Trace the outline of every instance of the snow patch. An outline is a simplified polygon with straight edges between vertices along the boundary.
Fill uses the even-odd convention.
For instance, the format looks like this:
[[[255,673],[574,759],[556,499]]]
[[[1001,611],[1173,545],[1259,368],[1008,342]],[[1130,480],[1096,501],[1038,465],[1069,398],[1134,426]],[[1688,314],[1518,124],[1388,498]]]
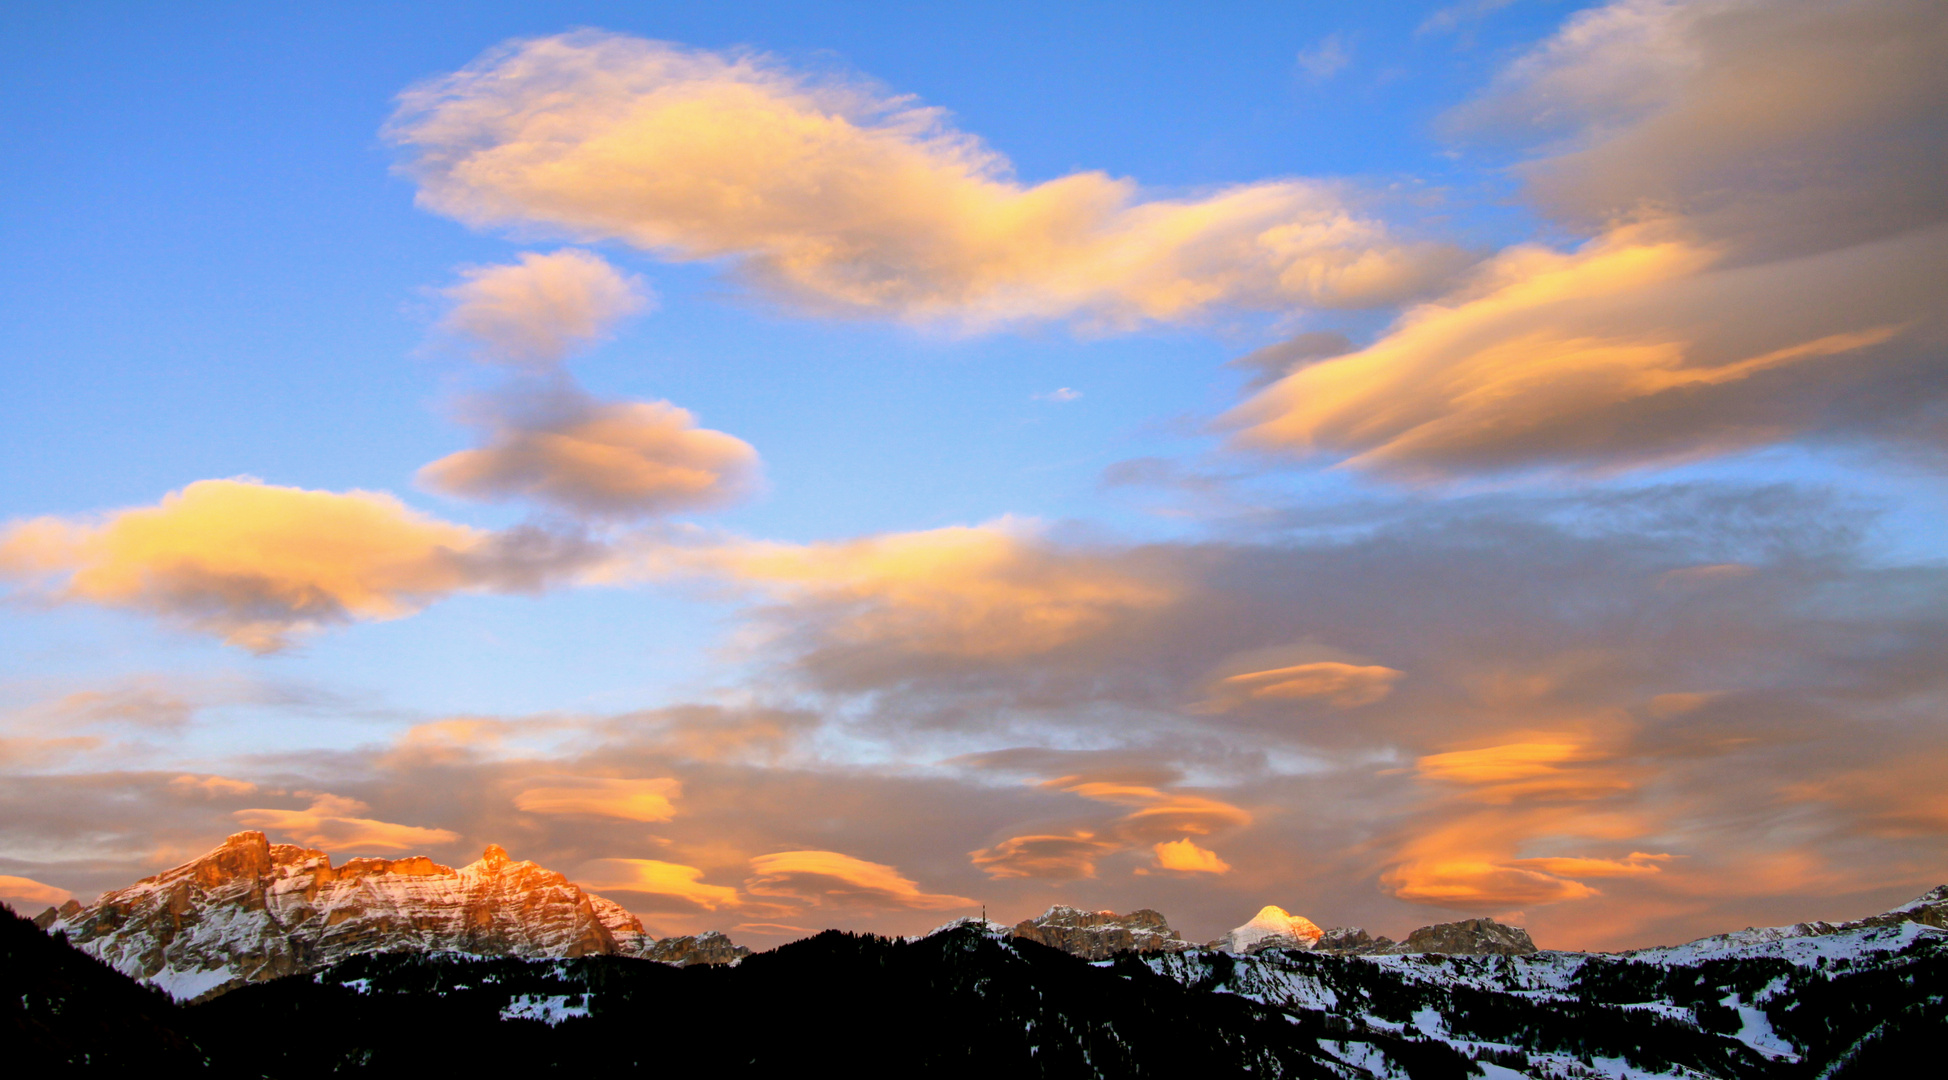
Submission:
[[[190,971],[178,971],[166,968],[143,980],[169,994],[177,1002],[187,1002],[238,977],[236,972],[228,967]]]
[[[572,1018],[580,1018],[589,1016],[588,994],[543,996],[543,995],[515,995],[499,1015],[500,1020],[533,1020],[543,1022],[552,1027]]]

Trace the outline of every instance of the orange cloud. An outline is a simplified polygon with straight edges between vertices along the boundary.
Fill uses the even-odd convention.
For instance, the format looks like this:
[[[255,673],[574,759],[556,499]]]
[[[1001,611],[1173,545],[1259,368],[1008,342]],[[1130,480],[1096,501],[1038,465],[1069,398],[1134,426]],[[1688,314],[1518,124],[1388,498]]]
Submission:
[[[712,911],[738,906],[739,892],[733,887],[711,885],[701,881],[704,872],[697,868],[656,860],[616,858],[592,861],[583,868],[583,886],[592,891],[642,893],[672,898]]]
[[[1409,310],[1371,346],[1295,370],[1230,414],[1244,447],[1324,457],[1418,481],[1472,472],[1542,467],[1604,470],[1696,459],[1817,432],[1936,443],[1929,410],[1940,405],[1948,234],[1939,178],[1948,163],[1937,129],[1948,95],[1938,64],[1948,30],[1935,5],[1899,0],[1838,4],[1619,1],[1585,10],[1505,71],[1488,97],[1460,111],[1461,125],[1522,131],[1547,150],[1521,168],[1542,207],[1591,239],[1571,252],[1518,245],[1488,261],[1446,298]]]
[[[1138,808],[1120,820],[1120,830],[1133,837],[1166,834],[1208,835],[1221,830],[1248,826],[1253,816],[1244,809],[1218,800],[1180,792],[1171,792],[1149,786],[1112,781],[1096,781],[1074,776],[1045,781],[1045,786],[1074,793],[1093,800]]]
[[[1643,834],[1647,823],[1631,816],[1601,814],[1568,814],[1551,809],[1525,812],[1482,812],[1446,815],[1440,823],[1402,844],[1391,867],[1380,878],[1382,886],[1401,900],[1480,912],[1589,899],[1601,893],[1579,879],[1640,877],[1659,874],[1671,855],[1634,852],[1622,859],[1575,856],[1515,857],[1514,850],[1539,842],[1565,843],[1570,836],[1607,844]]]
[[[522,253],[519,264],[464,268],[462,283],[443,290],[454,305],[440,323],[441,331],[474,340],[484,358],[531,367],[547,367],[559,362],[575,347],[599,339],[618,321],[648,306],[647,289],[639,279],[623,276],[602,258],[590,252],[570,249],[547,254]]]
[[[1662,863],[1673,859],[1672,855],[1632,852],[1623,860],[1576,857],[1549,857],[1511,860],[1506,866],[1562,877],[1628,877],[1662,873]]]
[[[0,574],[18,581],[56,582],[50,595],[63,601],[84,601],[164,616],[260,653],[282,649],[294,633],[341,621],[397,619],[457,590],[531,587],[580,557],[541,545],[514,552],[501,551],[496,535],[436,520],[410,510],[389,494],[358,491],[338,493],[275,486],[249,480],[204,480],[164,497],[158,506],[117,511],[93,523],[46,517],[15,523],[0,533]]]
[[[734,259],[747,280],[808,307],[972,324],[1078,316],[1108,325],[1189,318],[1223,307],[1266,309],[1389,302],[1455,264],[1451,251],[1396,243],[1378,222],[1355,215],[1327,185],[1288,180],[1236,186],[1196,199],[1139,201],[1133,183],[1088,171],[1028,187],[1011,179],[1005,159],[947,124],[944,115],[861,85],[802,77],[760,57],[737,58],[611,34],[585,32],[509,43],[454,74],[408,90],[388,134],[411,153],[403,169],[420,184],[419,203],[476,226],[546,226],[578,239],[620,239],[674,260]]]
[[[486,446],[458,452],[424,466],[417,476],[422,487],[450,495],[486,501],[523,497],[584,517],[622,518],[723,505],[750,491],[757,483],[758,455],[750,445],[732,435],[698,427],[690,412],[666,402],[596,402],[575,398],[561,416],[494,416]]]
[[[977,902],[961,896],[927,893],[891,866],[870,862],[833,851],[801,850],[764,855],[749,860],[755,876],[746,883],[747,890],[759,895],[789,897],[815,904],[830,900],[919,909],[951,909],[971,906]]]
[[[368,811],[368,806],[358,800],[322,793],[305,810],[247,809],[234,812],[233,817],[247,827],[285,835],[302,845],[340,850],[418,850],[430,845],[453,842],[460,837],[449,830],[418,827],[353,816]]]
[[[1029,878],[1064,880],[1095,877],[1097,859],[1124,847],[1120,842],[1099,839],[1091,832],[1079,831],[1071,834],[1035,834],[1012,837],[992,847],[970,852],[971,861],[992,878]]]
[[[659,545],[638,549],[628,574],[647,576],[712,575],[767,593],[788,605],[796,623],[815,622],[824,641],[841,645],[890,647],[904,652],[990,659],[1010,659],[1044,652],[1108,629],[1120,619],[1162,607],[1177,598],[1177,585],[1157,575],[1139,573],[1087,552],[1063,551],[1040,542],[1025,524],[1005,518],[994,523],[802,545],[741,540],[690,549]]]
[[[1357,665],[1334,661],[1321,661],[1227,676],[1217,683],[1215,700],[1205,708],[1223,709],[1247,701],[1277,701],[1323,699],[1336,707],[1349,708],[1377,702],[1390,694],[1394,683],[1405,674],[1396,669],[1375,665]]]
[[[8,875],[0,875],[0,899],[23,902],[16,907],[32,905],[58,906],[73,898],[73,894],[66,890],[23,877]]]
[[[1162,869],[1182,872],[1224,874],[1230,871],[1232,867],[1212,851],[1201,847],[1187,838],[1176,841],[1157,843],[1154,847],[1157,863]]]
[[[1279,380],[1229,415],[1246,447],[1345,457],[1346,464],[1412,476],[1438,476],[1472,467],[1498,468],[1549,459],[1679,460],[1780,438],[1792,429],[1786,416],[1770,423],[1698,423],[1686,430],[1617,430],[1634,406],[1646,411],[1675,395],[1740,384],[1763,373],[1864,350],[1890,341],[1904,328],[1873,308],[1832,314],[1841,325],[1725,356],[1708,323],[1675,318],[1700,306],[1694,298],[1677,308],[1677,294],[1728,292],[1758,270],[1713,270],[1724,252],[1643,226],[1620,230],[1567,255],[1530,247],[1509,250],[1480,269],[1477,283],[1451,300],[1414,308],[1381,340],[1363,350],[1308,365]]]
[[[530,788],[519,793],[514,800],[517,808],[528,813],[606,817],[641,822],[659,822],[671,820],[677,813],[672,800],[681,796],[682,782],[673,778],[636,779],[593,778],[577,780],[573,785]]]
[[[170,787],[175,790],[208,798],[249,795],[257,792],[258,786],[251,782],[214,775],[200,777],[185,774],[174,778],[170,782]]]
[[[1613,766],[1595,764],[1602,756],[1585,737],[1568,734],[1543,734],[1524,741],[1423,756],[1416,760],[1416,771],[1421,777],[1469,788],[1468,797],[1479,802],[1504,803],[1529,799],[1593,799],[1629,790],[1633,783]]]

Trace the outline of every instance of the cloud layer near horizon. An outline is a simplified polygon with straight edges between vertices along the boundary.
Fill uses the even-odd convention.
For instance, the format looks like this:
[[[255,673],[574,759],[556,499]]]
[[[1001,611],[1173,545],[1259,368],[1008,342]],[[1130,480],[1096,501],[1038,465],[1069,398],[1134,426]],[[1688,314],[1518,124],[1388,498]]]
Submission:
[[[1356,213],[1340,188],[1304,180],[1265,181],[1183,199],[1141,199],[1133,182],[1085,171],[1030,186],[1012,179],[1006,159],[932,110],[859,82],[807,76],[759,55],[728,55],[591,30],[509,43],[461,70],[406,91],[388,132],[408,153],[402,169],[419,184],[421,205],[476,226],[543,227],[578,240],[619,239],[675,260],[729,259],[756,288],[809,309],[975,326],[1069,317],[1105,327],[1188,319],[1224,308],[1270,309],[1384,305],[1419,291],[1459,264],[1453,250],[1397,241],[1379,221]]]

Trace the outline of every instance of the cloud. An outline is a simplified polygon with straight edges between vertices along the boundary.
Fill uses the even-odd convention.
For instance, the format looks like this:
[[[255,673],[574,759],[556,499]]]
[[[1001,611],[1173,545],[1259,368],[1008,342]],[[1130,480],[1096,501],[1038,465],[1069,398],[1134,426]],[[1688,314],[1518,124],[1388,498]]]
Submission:
[[[1066,386],[1047,393],[1038,393],[1032,396],[1034,400],[1043,400],[1058,403],[1065,403],[1075,401],[1083,397],[1082,393]]]
[[[923,892],[916,883],[900,874],[894,867],[866,861],[834,851],[803,850],[780,852],[756,857],[749,861],[755,876],[746,883],[747,890],[754,894],[792,898],[816,905],[829,901],[922,909],[949,909],[973,906],[976,902],[965,897]]]
[[[1295,59],[1296,66],[1312,82],[1324,82],[1349,66],[1352,60],[1351,47],[1338,32],[1328,34],[1310,48],[1300,50]]]
[[[1542,734],[1523,741],[1422,756],[1416,762],[1416,773],[1422,777],[1468,788],[1468,797],[1479,801],[1502,803],[1540,798],[1559,799],[1594,799],[1629,789],[1633,783],[1583,737],[1571,734]]]
[[[1252,373],[1245,387],[1247,391],[1256,390],[1275,382],[1306,364],[1355,351],[1352,342],[1342,333],[1334,331],[1311,331],[1262,348],[1227,362],[1224,366]]]
[[[661,822],[670,820],[677,814],[673,800],[681,796],[682,781],[672,778],[636,779],[600,778],[581,778],[571,785],[528,788],[518,794],[514,801],[516,808],[528,813],[604,817],[640,822]]]
[[[1232,867],[1211,850],[1200,847],[1189,838],[1173,841],[1156,843],[1153,848],[1158,866],[1165,870],[1189,873],[1225,874],[1231,871]]]
[[[1934,59],[1948,43],[1948,16],[1920,0],[1866,0],[1860,3],[1622,0],[1572,16],[1561,32],[1509,67],[1491,93],[1456,114],[1457,127],[1546,138],[1547,152],[1520,167],[1535,200],[1589,239],[1569,252],[1519,244],[1480,265],[1447,297],[1409,309],[1371,346],[1294,370],[1228,415],[1240,447],[1333,460],[1415,482],[1525,469],[1610,470],[1686,461],[1802,437],[1862,440],[1939,455],[1948,339],[1948,198],[1938,181],[1948,163],[1948,80]]]
[[[429,846],[457,841],[460,835],[449,830],[418,827],[353,816],[367,811],[369,807],[359,800],[328,794],[318,794],[304,810],[248,809],[236,811],[232,816],[242,825],[287,837],[302,845],[339,850],[372,850],[419,851]]]
[[[775,600],[771,613],[784,632],[816,639],[826,662],[833,666],[879,670],[918,656],[991,663],[1054,650],[1113,628],[1123,621],[1169,604],[1176,592],[1170,580],[1081,550],[1068,550],[1041,540],[1030,523],[1005,518],[997,522],[808,544],[731,540],[685,548],[657,542],[634,550],[616,576],[717,578]]]
[[[188,724],[198,710],[196,704],[163,686],[138,684],[107,691],[80,691],[66,695],[55,704],[54,709],[64,723],[85,724],[125,724],[163,729],[179,729]]]
[[[168,783],[172,789],[206,799],[247,796],[257,792],[259,787],[255,783],[216,775],[198,776],[186,774],[174,778]]]
[[[1045,787],[1072,793],[1092,800],[1136,808],[1118,822],[1117,831],[1127,838],[1145,838],[1161,834],[1209,835],[1215,832],[1249,826],[1253,817],[1248,811],[1219,800],[1178,791],[1167,791],[1148,785],[1067,775],[1044,782]]]
[[[1263,702],[1322,699],[1337,707],[1348,708],[1371,704],[1385,698],[1404,673],[1395,669],[1376,665],[1357,665],[1334,661],[1319,661],[1226,676],[1215,685],[1214,702],[1206,707],[1227,708],[1246,701]]]
[[[641,279],[624,276],[597,254],[566,248],[549,254],[522,253],[518,264],[463,268],[462,282],[441,291],[453,304],[438,326],[443,333],[471,341],[482,359],[532,369],[549,369],[560,363],[570,352],[604,337],[619,321],[646,308],[651,300]]]
[[[1216,310],[1384,304],[1415,291],[1456,264],[1450,250],[1395,241],[1377,221],[1357,215],[1334,186],[1295,179],[1244,184],[1185,199],[1140,199],[1134,184],[1096,172],[1076,173],[1030,187],[1011,178],[1006,159],[948,123],[944,114],[857,82],[803,76],[759,55],[734,56],[592,31],[504,44],[462,70],[407,90],[387,134],[408,152],[401,168],[420,185],[419,204],[475,226],[542,227],[579,240],[616,239],[676,260],[728,260],[756,287],[808,309],[980,326],[1023,320],[1079,318],[1104,327],[1189,319]]]
[[[599,892],[630,892],[674,899],[710,911],[736,907],[741,897],[735,888],[703,883],[703,870],[679,864],[649,859],[612,858],[593,861],[583,866],[579,883],[589,890]]]
[[[342,622],[400,619],[451,593],[463,591],[526,591],[539,588],[586,563],[592,554],[584,545],[528,530],[491,533],[427,517],[384,493],[312,491],[247,480],[200,480],[164,497],[158,505],[111,512],[93,521],[45,517],[16,522],[0,531],[0,575],[28,585],[51,583],[44,595],[57,602],[87,602],[160,616],[261,654],[283,649],[295,634]]]
[[[73,898],[73,894],[67,890],[23,877],[8,875],[0,875],[0,900],[24,913],[37,914],[40,907],[47,906],[58,906]]]
[[[304,805],[310,798],[202,797],[174,780],[217,773],[288,791],[327,790],[370,806],[318,815],[442,827],[517,846],[543,866],[573,872],[597,855],[638,855],[700,871],[693,883],[737,888],[738,904],[713,911],[676,896],[636,893],[666,934],[757,923],[913,933],[970,910],[903,905],[830,876],[786,874],[771,884],[750,859],[784,851],[852,852],[927,895],[977,898],[1010,921],[1059,901],[1120,910],[1154,906],[1194,940],[1219,935],[1271,897],[1324,923],[1356,924],[1397,937],[1447,911],[1468,915],[1523,909],[1545,947],[1630,948],[1725,930],[1879,911],[1933,885],[1948,848],[1935,776],[1942,768],[1948,568],[1889,555],[1870,507],[1853,496],[1801,487],[1690,483],[1331,505],[1297,501],[1213,540],[1136,546],[1032,540],[1036,554],[1171,585],[1167,604],[1115,611],[1101,627],[1049,649],[997,657],[910,651],[896,635],[861,646],[840,611],[760,590],[759,628],[794,617],[803,636],[738,639],[751,676],[719,701],[630,713],[389,718],[402,729],[392,741],[229,757],[198,736],[195,757],[147,772],[85,771],[94,761],[10,768],[0,792],[0,871],[92,894],[196,856],[239,826],[230,813],[246,802]],[[1348,712],[1318,698],[1187,712],[1218,677],[1326,661],[1407,671],[1388,696]],[[681,778],[681,813],[654,828],[620,817],[524,813],[513,798],[529,788],[575,786],[567,777]],[[1232,865],[1225,874],[1163,870],[1155,846],[1188,840]],[[267,699],[250,720],[301,732],[315,705]],[[1753,568],[1672,588],[1671,571],[1728,564]],[[38,695],[53,702],[79,687],[62,684]]]
[[[1551,857],[1514,860],[1510,866],[1566,877],[1622,877],[1661,873],[1663,863],[1674,857],[1668,854],[1656,854],[1633,852],[1623,859],[1609,859],[1578,857]]]
[[[574,390],[537,395],[521,393],[518,400],[487,411],[479,418],[488,431],[487,445],[454,453],[422,467],[417,477],[422,487],[448,495],[485,501],[525,498],[583,519],[616,520],[727,505],[753,490],[758,483],[758,455],[750,445],[731,435],[699,427],[691,413],[667,402],[607,402],[594,400]]]
[[[1069,834],[1032,834],[1011,837],[991,847],[970,852],[971,862],[994,879],[1029,878],[1053,880],[1068,880],[1096,877],[1097,861],[1103,856],[1123,849],[1125,845],[1117,841],[1100,839],[1087,830]]]

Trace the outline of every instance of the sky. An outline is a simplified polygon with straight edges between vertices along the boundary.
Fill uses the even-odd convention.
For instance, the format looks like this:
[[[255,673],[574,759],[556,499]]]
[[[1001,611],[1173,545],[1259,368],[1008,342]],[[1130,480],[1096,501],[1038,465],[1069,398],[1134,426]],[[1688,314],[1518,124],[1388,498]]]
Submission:
[[[1465,0],[1459,3],[897,5],[821,4],[11,4],[1,13],[0,334],[0,897],[24,910],[129,884],[251,829],[343,857],[423,854],[459,866],[495,842],[626,906],[659,935],[721,929],[759,949],[827,927],[909,934],[981,910],[1013,922],[1054,904],[1163,911],[1188,939],[1210,940],[1266,905],[1383,934],[1484,914],[1526,926],[1543,947],[1616,949],[1889,907],[1948,879],[1948,185],[1948,11],[1926,0]]]

